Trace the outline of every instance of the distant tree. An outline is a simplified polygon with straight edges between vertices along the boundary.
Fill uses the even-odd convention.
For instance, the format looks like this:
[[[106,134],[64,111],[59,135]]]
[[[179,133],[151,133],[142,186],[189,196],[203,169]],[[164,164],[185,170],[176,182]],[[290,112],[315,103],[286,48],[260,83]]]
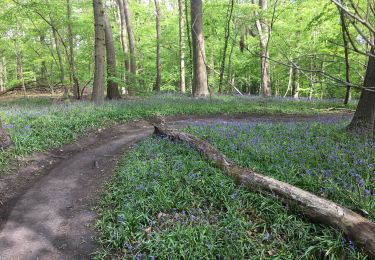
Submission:
[[[292,92],[292,96],[294,99],[298,99],[299,97],[299,70],[293,66],[292,67],[292,79],[291,84]]]
[[[224,46],[222,52],[221,62],[220,67],[219,81],[218,90],[219,93],[222,93],[222,88],[224,75],[225,65],[227,54],[228,41],[230,36],[230,25],[232,17],[234,4],[234,0],[229,0],[228,6],[227,9],[227,13],[225,27]]]
[[[7,67],[5,56],[3,56],[0,52],[0,92],[1,92],[5,91],[5,87],[7,82],[7,74],[6,65]]]
[[[94,15],[95,29],[95,60],[94,79],[92,97],[92,101],[97,104],[102,104],[104,101],[104,91],[105,69],[105,41],[104,18],[104,10],[102,0],[93,0]]]
[[[268,97],[271,96],[271,80],[270,76],[269,53],[269,40],[270,32],[269,25],[266,24],[264,16],[264,13],[260,13],[260,17],[256,22],[256,27],[258,31],[260,42],[260,49],[261,71],[261,92],[264,97]],[[267,0],[259,0],[258,5],[261,11],[263,12],[267,11],[268,5]],[[256,0],[252,0],[253,4],[257,4]]]
[[[208,84],[207,79],[207,72],[205,58],[205,48],[203,31],[202,6],[202,0],[190,0],[191,10],[191,27],[192,35],[193,57],[193,82],[192,86],[193,90],[193,97],[204,97],[209,96]]]
[[[158,0],[154,0],[155,7],[156,27],[156,78],[154,86],[154,91],[160,92],[161,78],[161,66],[160,47],[161,25],[160,24],[160,7],[159,2]]]
[[[80,99],[80,90],[79,81],[77,75],[75,62],[74,45],[74,39],[72,25],[72,5],[70,0],[66,0],[67,18],[67,27],[69,43],[69,57],[68,55],[69,63],[69,69],[71,77],[71,81],[72,80],[74,85],[73,88],[73,94],[76,99]]]
[[[136,85],[136,79],[137,69],[135,57],[135,43],[132,25],[131,22],[129,7],[128,0],[123,0],[123,8],[125,17],[126,25],[128,36],[129,45],[130,63],[130,68],[129,89],[129,94],[134,94],[134,88]]]
[[[180,71],[179,76],[179,88],[181,93],[185,93],[186,89],[185,82],[185,43],[184,22],[184,15],[183,17],[184,9],[182,1],[183,0],[178,0],[179,12],[179,67]]]
[[[107,72],[107,95],[108,99],[120,99],[121,97],[118,86],[118,84],[114,78],[118,77],[117,76],[116,57],[114,42],[113,34],[109,19],[106,13],[104,13],[104,19],[105,41],[106,50]]]
[[[60,43],[61,38],[59,38],[59,34],[55,23],[55,20],[52,14],[50,13],[48,14],[49,18],[49,24],[51,27],[53,38],[55,49],[58,58],[59,76],[60,84],[63,85],[64,89],[64,96],[68,96],[68,90],[65,84],[65,76],[64,63],[63,56],[62,56]]]
[[[22,89],[25,94],[26,92],[25,80],[24,76],[23,57],[22,50],[20,44],[20,40],[19,40],[21,33],[20,24],[17,18],[16,25],[15,45],[16,58],[16,62],[17,80],[21,82]]]
[[[124,9],[123,0],[116,0],[119,9],[120,25],[120,36],[121,46],[124,56],[123,62],[125,70],[125,75],[124,79],[126,80],[128,79],[129,67],[129,56],[128,58],[129,53],[127,39],[126,40],[127,31],[125,15]]]

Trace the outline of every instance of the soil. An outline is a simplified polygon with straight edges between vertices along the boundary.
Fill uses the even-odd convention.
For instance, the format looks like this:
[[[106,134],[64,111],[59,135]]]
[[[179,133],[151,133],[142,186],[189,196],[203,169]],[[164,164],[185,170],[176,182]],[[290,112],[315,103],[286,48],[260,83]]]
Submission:
[[[118,159],[137,142],[151,135],[153,131],[151,123],[156,120],[140,121],[115,126],[108,129],[100,129],[78,140],[73,144],[67,145],[59,149],[27,158],[21,163],[17,171],[0,176],[0,259],[90,259],[97,246],[95,239],[96,233],[93,227],[96,217],[93,209],[102,191],[104,183],[110,179]],[[191,123],[240,122],[285,122],[308,121],[323,121],[350,117],[350,114],[315,116],[304,116],[256,115],[240,114],[233,115],[189,116],[170,117],[166,119],[167,123],[177,128]]]

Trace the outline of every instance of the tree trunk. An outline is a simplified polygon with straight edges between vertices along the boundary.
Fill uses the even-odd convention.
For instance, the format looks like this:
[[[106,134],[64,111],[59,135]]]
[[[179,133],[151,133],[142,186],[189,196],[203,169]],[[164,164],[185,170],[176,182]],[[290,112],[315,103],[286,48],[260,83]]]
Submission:
[[[0,120],[0,153],[1,151],[2,150],[8,148],[11,144],[11,139],[9,134],[5,132],[4,128],[3,130],[1,119]]]
[[[191,24],[192,34],[193,56],[193,97],[204,97],[209,96],[207,81],[207,72],[205,60],[205,51],[203,30],[202,7],[202,0],[190,0],[191,8]]]
[[[160,47],[160,38],[161,34],[160,17],[160,7],[159,2],[158,0],[154,0],[155,7],[156,25],[156,72],[156,78],[154,86],[154,91],[159,92],[160,92],[161,78],[161,66]]]
[[[49,85],[48,83],[47,68],[46,61],[43,59],[41,62],[39,72],[39,74],[36,81],[38,86],[40,86],[45,87]],[[40,35],[40,41],[41,45],[45,46],[46,45],[45,41],[45,37],[44,35]]]
[[[192,59],[193,55],[192,45],[191,34],[191,23],[189,20],[189,14],[188,10],[189,10],[188,0],[183,0],[185,5],[185,12],[186,30],[187,39],[189,50],[188,71],[191,88],[191,93],[193,93],[193,61]]]
[[[22,55],[22,51],[19,43],[20,31],[19,21],[17,19],[16,24],[16,39],[15,43],[16,59],[16,72],[17,80],[20,81],[22,88],[23,93],[26,94],[26,89],[24,77],[23,68]]]
[[[184,9],[182,2],[182,0],[178,0],[179,12],[179,42],[180,46],[179,51],[179,79],[179,89],[181,93],[185,93],[186,89],[185,82],[185,44],[184,23],[184,19],[183,15]]]
[[[225,66],[227,49],[228,45],[228,41],[230,36],[230,24],[232,17],[233,10],[234,4],[234,0],[229,0],[227,11],[227,18],[225,28],[224,45],[222,54],[222,58],[220,66],[219,83],[218,88],[218,92],[221,93],[222,93],[222,87],[224,75]]]
[[[260,40],[260,50],[261,72],[261,91],[263,97],[267,97],[271,96],[271,82],[270,77],[269,54],[268,48],[269,40],[269,36],[270,32],[267,24],[265,23],[264,18],[262,18],[256,21],[256,26],[259,34]],[[263,13],[267,10],[267,0],[259,0],[259,7]],[[257,0],[252,0],[255,5]]]
[[[123,0],[117,0],[117,4],[119,8],[120,20],[120,34],[121,46],[124,56],[123,65],[125,69],[124,79],[127,80],[129,71],[128,46],[126,36],[127,35],[126,28],[126,22],[124,10]]]
[[[341,26],[343,42],[344,46],[345,64],[345,73],[347,86],[346,87],[346,93],[344,101],[344,103],[346,106],[349,102],[351,98],[351,89],[349,84],[350,82],[350,73],[349,54],[349,45],[348,40],[346,34],[346,27],[344,11],[340,8],[338,7],[340,15]]]
[[[366,72],[364,84],[356,111],[352,120],[347,129],[352,132],[368,135],[370,137],[374,137],[375,126],[374,128],[375,120],[375,57],[373,56],[369,56],[368,64]],[[370,52],[375,55],[374,48]]]
[[[102,0],[93,0],[94,15],[95,29],[95,60],[94,79],[92,95],[92,101],[100,106],[104,101],[104,91],[105,69],[105,65],[104,61],[105,57],[105,41],[104,18],[104,10]]]
[[[298,99],[299,97],[299,70],[295,67],[293,65],[292,70],[292,96],[294,99]]]
[[[136,82],[136,77],[137,71],[135,57],[135,43],[132,26],[131,22],[129,9],[128,4],[128,0],[123,0],[123,6],[126,24],[126,29],[127,29],[129,45],[130,61],[130,65],[129,86],[129,92],[130,96],[135,94]]]
[[[68,96],[69,95],[68,90],[65,85],[65,75],[63,61],[62,55],[61,53],[59,41],[53,17],[50,15],[49,15],[51,26],[52,31],[55,45],[55,49],[57,54],[58,59],[59,71],[59,79],[64,88],[64,96]]]
[[[6,79],[6,68],[5,70],[6,65],[5,58],[4,56],[0,56],[0,93],[5,91]]]
[[[116,78],[117,74],[116,60],[116,56],[114,42],[112,29],[107,15],[104,12],[104,22],[105,38],[107,69],[107,95],[108,99],[120,99],[121,97],[117,82],[112,78]]]
[[[76,74],[75,58],[74,53],[74,40],[72,26],[72,20],[71,18],[72,8],[70,0],[67,0],[67,19],[68,25],[67,27],[68,31],[69,45],[69,49],[70,55],[69,60],[71,79],[72,79],[74,84],[73,89],[73,94],[75,99],[80,99],[80,92],[79,81]]]
[[[155,126],[155,134],[170,138],[176,141],[181,141],[199,152],[210,162],[220,169],[242,187],[246,187],[251,190],[260,192],[266,195],[274,196],[276,195],[285,202],[290,203],[304,215],[315,222],[319,222],[341,230],[352,240],[364,249],[371,259],[375,258],[375,224],[369,220],[350,210],[333,202],[291,185],[260,174],[251,169],[238,166],[230,160],[213,146],[206,142],[190,134],[172,130],[164,126]]]
[[[22,53],[18,47],[16,47],[16,55],[17,73],[17,80],[19,80],[21,84],[23,93],[26,94],[26,89],[24,75],[23,70]]]

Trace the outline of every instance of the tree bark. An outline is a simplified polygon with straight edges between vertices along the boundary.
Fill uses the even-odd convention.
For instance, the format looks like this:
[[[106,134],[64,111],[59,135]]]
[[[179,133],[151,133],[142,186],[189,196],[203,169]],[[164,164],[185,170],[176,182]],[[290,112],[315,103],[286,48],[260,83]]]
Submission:
[[[3,130],[1,119],[0,120],[0,152],[3,148],[4,149],[8,148],[11,144],[11,139],[9,134],[5,132],[4,128]]]
[[[161,66],[160,47],[161,32],[160,17],[160,7],[159,2],[158,0],[154,0],[155,8],[156,28],[156,78],[154,86],[154,91],[159,92],[160,92],[161,80]]]
[[[0,56],[0,93],[5,91],[6,79],[6,66],[5,57],[1,55]]]
[[[43,59],[41,62],[39,72],[39,74],[36,80],[38,86],[40,86],[44,87],[49,86],[48,81],[47,70],[46,61]],[[42,46],[46,45],[45,41],[45,37],[42,33],[39,38],[40,38],[40,42]]]
[[[193,52],[192,48],[191,31],[191,23],[189,20],[189,9],[188,0],[183,0],[185,5],[185,14],[186,28],[186,32],[188,45],[189,51],[188,68],[188,72],[190,81],[191,89],[191,93],[193,93],[194,92],[193,87]]]
[[[95,60],[94,79],[92,95],[92,101],[96,104],[101,105],[104,101],[104,91],[105,69],[105,65],[104,61],[105,57],[105,41],[104,18],[104,10],[102,0],[93,0],[94,15],[95,29]]]
[[[348,104],[351,98],[351,89],[349,84],[350,82],[350,73],[349,54],[349,45],[348,40],[346,34],[346,24],[344,12],[341,8],[337,8],[339,9],[341,25],[342,35],[344,47],[345,63],[345,74],[347,86],[346,93],[344,101],[345,106],[347,104]]]
[[[20,31],[20,27],[18,19],[16,22],[16,38],[15,42],[16,60],[16,72],[17,80],[19,80],[21,84],[23,93],[26,94],[26,89],[24,77],[23,67],[22,56],[22,51],[19,43]]]
[[[356,111],[353,118],[351,122],[347,128],[350,132],[356,132],[354,133],[364,134],[370,137],[374,137],[375,126],[374,128],[375,120],[375,57],[370,55],[369,58],[366,72],[364,84]],[[372,48],[371,53],[375,55],[375,50]]]
[[[137,69],[136,65],[135,56],[135,43],[133,31],[130,17],[130,13],[128,4],[128,0],[123,0],[123,6],[126,24],[126,29],[127,29],[129,45],[130,63],[129,87],[128,91],[130,95],[134,95],[135,94],[136,80]]]
[[[269,34],[270,34],[268,26],[265,22],[265,18],[261,18],[256,21],[256,26],[259,34],[260,40],[260,50],[261,72],[261,91],[263,97],[267,97],[271,96],[271,83],[270,76],[269,53],[268,49],[269,39]],[[267,9],[267,0],[259,0],[258,5],[262,12],[265,12]],[[252,0],[253,4],[256,4],[256,0]]]
[[[219,83],[218,88],[218,92],[221,93],[222,93],[222,87],[224,75],[225,66],[227,49],[228,45],[228,41],[230,36],[230,24],[232,17],[234,4],[234,0],[229,0],[227,11],[227,18],[225,27],[224,44],[222,55],[222,58],[220,66]]]
[[[184,16],[183,18],[184,8],[182,2],[182,0],[178,0],[179,12],[179,63],[179,89],[181,93],[185,93],[186,89],[185,82],[185,42],[184,21]]]
[[[108,16],[104,12],[104,19],[105,41],[106,50],[107,72],[107,98],[110,99],[120,99],[121,97],[118,86],[118,83],[112,78],[116,78],[117,74],[116,60],[116,56],[114,42],[113,34],[112,30]]]
[[[126,80],[128,79],[129,67],[129,61],[128,56],[129,54],[127,41],[126,36],[127,35],[126,28],[126,22],[124,10],[123,0],[117,0],[117,4],[119,8],[120,20],[120,35],[121,45],[124,56],[123,65],[125,69],[125,75],[124,79]]]
[[[238,166],[210,144],[190,134],[185,133],[170,129],[162,125],[156,125],[154,134],[170,138],[175,141],[181,141],[199,152],[210,162],[220,169],[231,178],[239,185],[246,187],[253,191],[258,191],[267,195],[276,195],[285,202],[293,204],[301,212],[307,217],[312,220],[341,230],[352,240],[364,249],[371,259],[375,257],[375,224],[369,220],[354,212],[329,200],[320,197],[294,186],[260,174],[251,169]]]
[[[291,83],[292,91],[292,96],[294,99],[298,99],[299,97],[299,70],[295,67],[293,65],[292,70],[292,85]]]
[[[70,0],[66,0],[67,2],[66,7],[67,5],[67,20],[68,24],[67,29],[68,29],[69,47],[69,60],[71,79],[72,79],[74,84],[73,89],[73,94],[75,99],[80,99],[80,92],[79,81],[76,74],[75,58],[74,53],[74,43],[72,25],[71,12],[72,14],[72,8]]]
[[[193,57],[193,97],[205,97],[209,96],[208,86],[207,81],[207,72],[205,60],[205,50],[203,30],[202,5],[202,0],[190,0],[191,8],[191,23],[192,35]]]
[[[59,79],[64,88],[64,96],[68,96],[69,94],[69,92],[66,86],[65,85],[65,74],[63,62],[63,59],[60,48],[60,41],[59,41],[57,29],[56,29],[54,20],[51,14],[49,14],[50,24],[53,35],[54,42],[55,44],[55,48],[57,55],[58,59],[59,71]]]

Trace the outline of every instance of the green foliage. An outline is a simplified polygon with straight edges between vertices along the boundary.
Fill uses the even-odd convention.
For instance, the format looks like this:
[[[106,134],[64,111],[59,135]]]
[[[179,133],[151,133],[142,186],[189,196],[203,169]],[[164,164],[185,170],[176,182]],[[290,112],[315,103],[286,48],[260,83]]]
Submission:
[[[173,143],[165,139],[150,138],[135,146],[132,152],[125,155],[113,180],[109,183],[98,210],[100,215],[97,225],[102,235],[100,239],[102,247],[97,254],[97,259],[107,258],[114,254],[124,259],[134,257],[151,258],[234,259],[263,259],[267,258],[290,259],[366,259],[365,255],[338,232],[329,228],[305,222],[299,215],[293,213],[293,207],[281,203],[274,197],[250,192],[243,188],[237,186],[221,172],[209,164],[196,152],[184,145]],[[357,146],[358,158],[367,154],[366,144],[359,140],[350,138],[344,134],[334,134],[331,130],[339,131],[341,124],[332,126],[325,124],[257,124],[251,123],[228,125],[219,123],[213,126],[206,125],[189,127],[189,131],[204,137],[242,165],[253,167],[267,174],[319,193],[316,187],[329,185],[320,178],[305,178],[304,167],[310,167],[309,162],[303,159],[310,157],[314,158],[322,152],[332,151],[332,143],[340,143],[345,147]],[[336,201],[346,204],[342,190],[331,189],[325,194]],[[307,140],[318,147],[317,151],[299,146],[306,141],[305,132],[308,125],[312,128],[308,132]],[[295,152],[287,165],[286,160],[288,141]],[[323,170],[330,162],[321,158],[316,171]],[[339,164],[335,164],[337,176],[341,174],[350,177]],[[349,166],[361,172],[360,167],[351,162]],[[251,144],[252,140],[259,137],[258,145]],[[240,146],[245,139],[249,145]],[[374,218],[374,205],[372,204],[371,213]],[[279,144],[279,149],[271,150],[266,147],[275,148]],[[318,142],[320,138],[324,138],[325,142]],[[372,185],[370,181],[366,181],[366,185]],[[284,139],[289,134],[292,138]],[[351,195],[356,196],[354,190]]]
[[[339,79],[345,79],[344,54],[338,11],[335,5],[326,0],[308,1],[280,1],[270,0],[266,11],[259,11],[257,6],[245,1],[234,5],[233,18],[230,24],[230,34],[224,76],[224,83],[234,76],[234,85],[243,92],[258,93],[260,78],[259,41],[254,21],[260,17],[264,18],[267,24],[273,28],[269,46],[273,95],[284,95],[287,89],[289,68],[291,61],[306,70],[300,73],[301,96],[309,96],[311,92],[313,97],[343,98],[345,90],[340,83],[334,82],[322,76],[318,71],[323,71]],[[65,75],[64,84],[71,84],[69,76],[69,54],[66,49],[68,45],[66,5],[66,1],[50,0],[15,1],[0,0],[1,9],[0,14],[0,55],[6,58],[7,88],[17,84],[16,78],[15,47],[17,43],[22,53],[24,71],[28,81],[35,81],[40,75],[42,63],[46,63],[49,84],[54,85],[59,82],[59,67],[56,50],[56,42],[60,44]],[[152,91],[156,75],[156,65],[155,61],[156,41],[154,6],[152,1],[139,1],[131,0],[129,5],[135,38],[138,73],[137,92],[143,94]],[[92,77],[93,63],[94,36],[92,3],[88,0],[79,1],[72,0],[72,24],[77,75],[82,86]],[[179,60],[178,7],[177,2],[161,1],[161,52],[162,84],[177,91],[179,79]],[[210,85],[217,91],[218,76],[223,50],[224,31],[228,1],[220,0],[209,0],[204,2],[204,31],[206,46],[206,60],[211,72]],[[123,79],[128,76],[124,68],[123,61],[126,55],[121,50],[118,16],[118,8],[114,1],[108,1],[105,6],[113,28],[118,67],[120,86],[127,87]],[[351,51],[350,58],[352,84],[362,85],[366,57]],[[187,37],[185,37],[186,45],[185,54],[187,88],[190,89],[190,69]],[[246,48],[241,52],[239,46],[240,34],[244,34]],[[54,39],[50,22],[52,18],[59,39]],[[233,88],[229,84],[225,84],[226,93],[234,93]],[[357,34],[353,27],[349,29],[355,40]],[[358,45],[359,50],[366,51],[366,45]],[[16,33],[17,23],[20,27],[18,36]],[[256,10],[260,16],[254,15]],[[45,37],[44,43],[40,37]],[[354,97],[359,96],[354,92]]]

